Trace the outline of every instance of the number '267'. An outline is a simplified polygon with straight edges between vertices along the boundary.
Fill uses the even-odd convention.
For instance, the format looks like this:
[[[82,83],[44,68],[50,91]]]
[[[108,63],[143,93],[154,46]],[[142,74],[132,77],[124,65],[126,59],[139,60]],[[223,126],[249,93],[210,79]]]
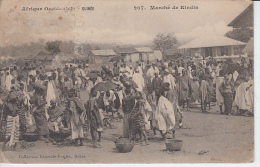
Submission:
[[[144,6],[134,6],[134,10],[144,10],[145,9]]]

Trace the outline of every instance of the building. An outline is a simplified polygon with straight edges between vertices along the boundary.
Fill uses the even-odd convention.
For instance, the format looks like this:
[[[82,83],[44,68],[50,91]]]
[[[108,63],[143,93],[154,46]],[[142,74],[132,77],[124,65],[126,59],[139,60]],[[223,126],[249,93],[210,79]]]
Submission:
[[[234,28],[253,28],[254,26],[254,18],[253,3],[251,3],[246,9],[233,20],[227,25]]]
[[[233,20],[227,25],[230,26],[234,28],[247,28],[254,29],[254,14],[253,3],[251,3],[246,9]],[[255,56],[254,55],[254,39],[252,36],[246,45],[246,47],[241,51],[251,57]]]
[[[127,48],[120,48],[118,47],[113,50],[118,54],[116,55],[118,55],[122,56],[124,60],[125,61],[134,62],[138,60],[139,60],[139,55],[138,51],[134,48],[131,47]]]
[[[200,37],[191,41],[186,44],[179,47],[178,49],[179,53],[180,53],[187,56],[196,57],[206,57],[210,56],[214,57],[223,56],[232,56],[240,54],[241,50],[240,51],[241,46],[245,46],[247,44],[224,36],[207,36],[205,37]]]
[[[181,54],[179,53],[177,53],[177,49],[175,48],[170,48],[172,49],[168,49],[164,51],[165,58],[168,62],[168,60],[173,60],[171,59],[175,60],[180,58],[181,56]]]
[[[97,63],[98,64],[104,63],[108,63],[112,57],[113,57],[117,55],[114,51],[110,49],[111,50],[91,50],[88,55],[89,61],[89,63],[93,64]]]
[[[161,60],[162,60],[162,52],[159,50],[154,50],[153,53],[152,52],[149,56],[149,61],[155,61],[156,59]]]
[[[139,60],[141,61],[145,61],[149,60],[149,58],[152,54],[154,51],[149,47],[142,47],[138,48],[134,48],[138,51],[136,53],[140,54],[139,55]]]

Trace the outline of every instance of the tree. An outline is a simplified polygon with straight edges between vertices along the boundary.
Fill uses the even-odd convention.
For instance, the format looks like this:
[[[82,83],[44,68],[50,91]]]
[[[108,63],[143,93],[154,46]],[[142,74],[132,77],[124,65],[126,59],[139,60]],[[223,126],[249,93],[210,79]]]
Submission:
[[[168,48],[169,49],[173,48],[176,43],[178,42],[176,38],[173,33],[170,33],[166,35],[162,33],[158,33],[160,34],[157,34],[153,41],[153,42],[155,45],[156,49],[159,49],[162,53],[163,59],[165,59],[165,52]]]
[[[101,50],[99,46],[95,46],[94,49],[95,50]]]
[[[46,42],[46,50],[47,50],[53,55],[55,55],[59,53],[60,52],[62,51],[60,49],[61,41],[57,40],[55,41],[53,41],[49,42],[51,41]]]
[[[60,48],[61,52],[62,52],[67,55],[73,55],[74,53],[74,49],[76,45],[73,41],[68,41],[70,42],[62,42],[60,46]]]
[[[253,30],[249,28],[241,28],[237,29],[234,29],[226,33],[225,36],[233,39],[236,40],[247,43],[249,41],[252,36],[253,38]]]

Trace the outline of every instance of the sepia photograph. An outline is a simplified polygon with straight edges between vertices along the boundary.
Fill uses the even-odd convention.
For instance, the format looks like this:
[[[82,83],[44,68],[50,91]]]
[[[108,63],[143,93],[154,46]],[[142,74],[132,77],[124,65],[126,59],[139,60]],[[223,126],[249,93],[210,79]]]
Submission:
[[[254,2],[247,0],[159,0],[46,0],[0,0],[0,164],[109,164],[214,163],[230,163],[251,164],[255,163],[254,82]]]

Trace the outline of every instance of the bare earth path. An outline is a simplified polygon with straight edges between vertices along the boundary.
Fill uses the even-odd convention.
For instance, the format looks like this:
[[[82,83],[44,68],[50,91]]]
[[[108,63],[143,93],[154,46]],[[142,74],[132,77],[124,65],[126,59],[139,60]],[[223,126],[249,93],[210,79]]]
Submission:
[[[58,147],[49,143],[47,144],[42,141],[35,142],[36,146],[26,149],[19,148],[16,152],[7,151],[3,152],[8,161],[12,163],[175,163],[200,162],[211,163],[244,162],[242,163],[251,162],[254,160],[254,134],[253,117],[231,116],[220,115],[212,111],[207,114],[203,114],[198,111],[198,109],[194,109],[191,111],[183,111],[183,128],[177,131],[176,132],[176,138],[183,140],[183,146],[181,151],[175,152],[170,152],[166,151],[164,142],[154,139],[149,141],[151,145],[145,146],[135,145],[134,149],[129,153],[118,153],[115,148],[114,139],[122,134],[122,119],[112,123],[116,126],[116,129],[106,129],[102,134],[102,148],[98,149],[91,148],[91,144],[90,135],[84,142],[85,146],[79,147],[74,147],[70,146],[66,147]],[[0,156],[2,157],[1,162],[5,161],[1,152]],[[198,153],[201,152],[206,152],[200,156]]]

